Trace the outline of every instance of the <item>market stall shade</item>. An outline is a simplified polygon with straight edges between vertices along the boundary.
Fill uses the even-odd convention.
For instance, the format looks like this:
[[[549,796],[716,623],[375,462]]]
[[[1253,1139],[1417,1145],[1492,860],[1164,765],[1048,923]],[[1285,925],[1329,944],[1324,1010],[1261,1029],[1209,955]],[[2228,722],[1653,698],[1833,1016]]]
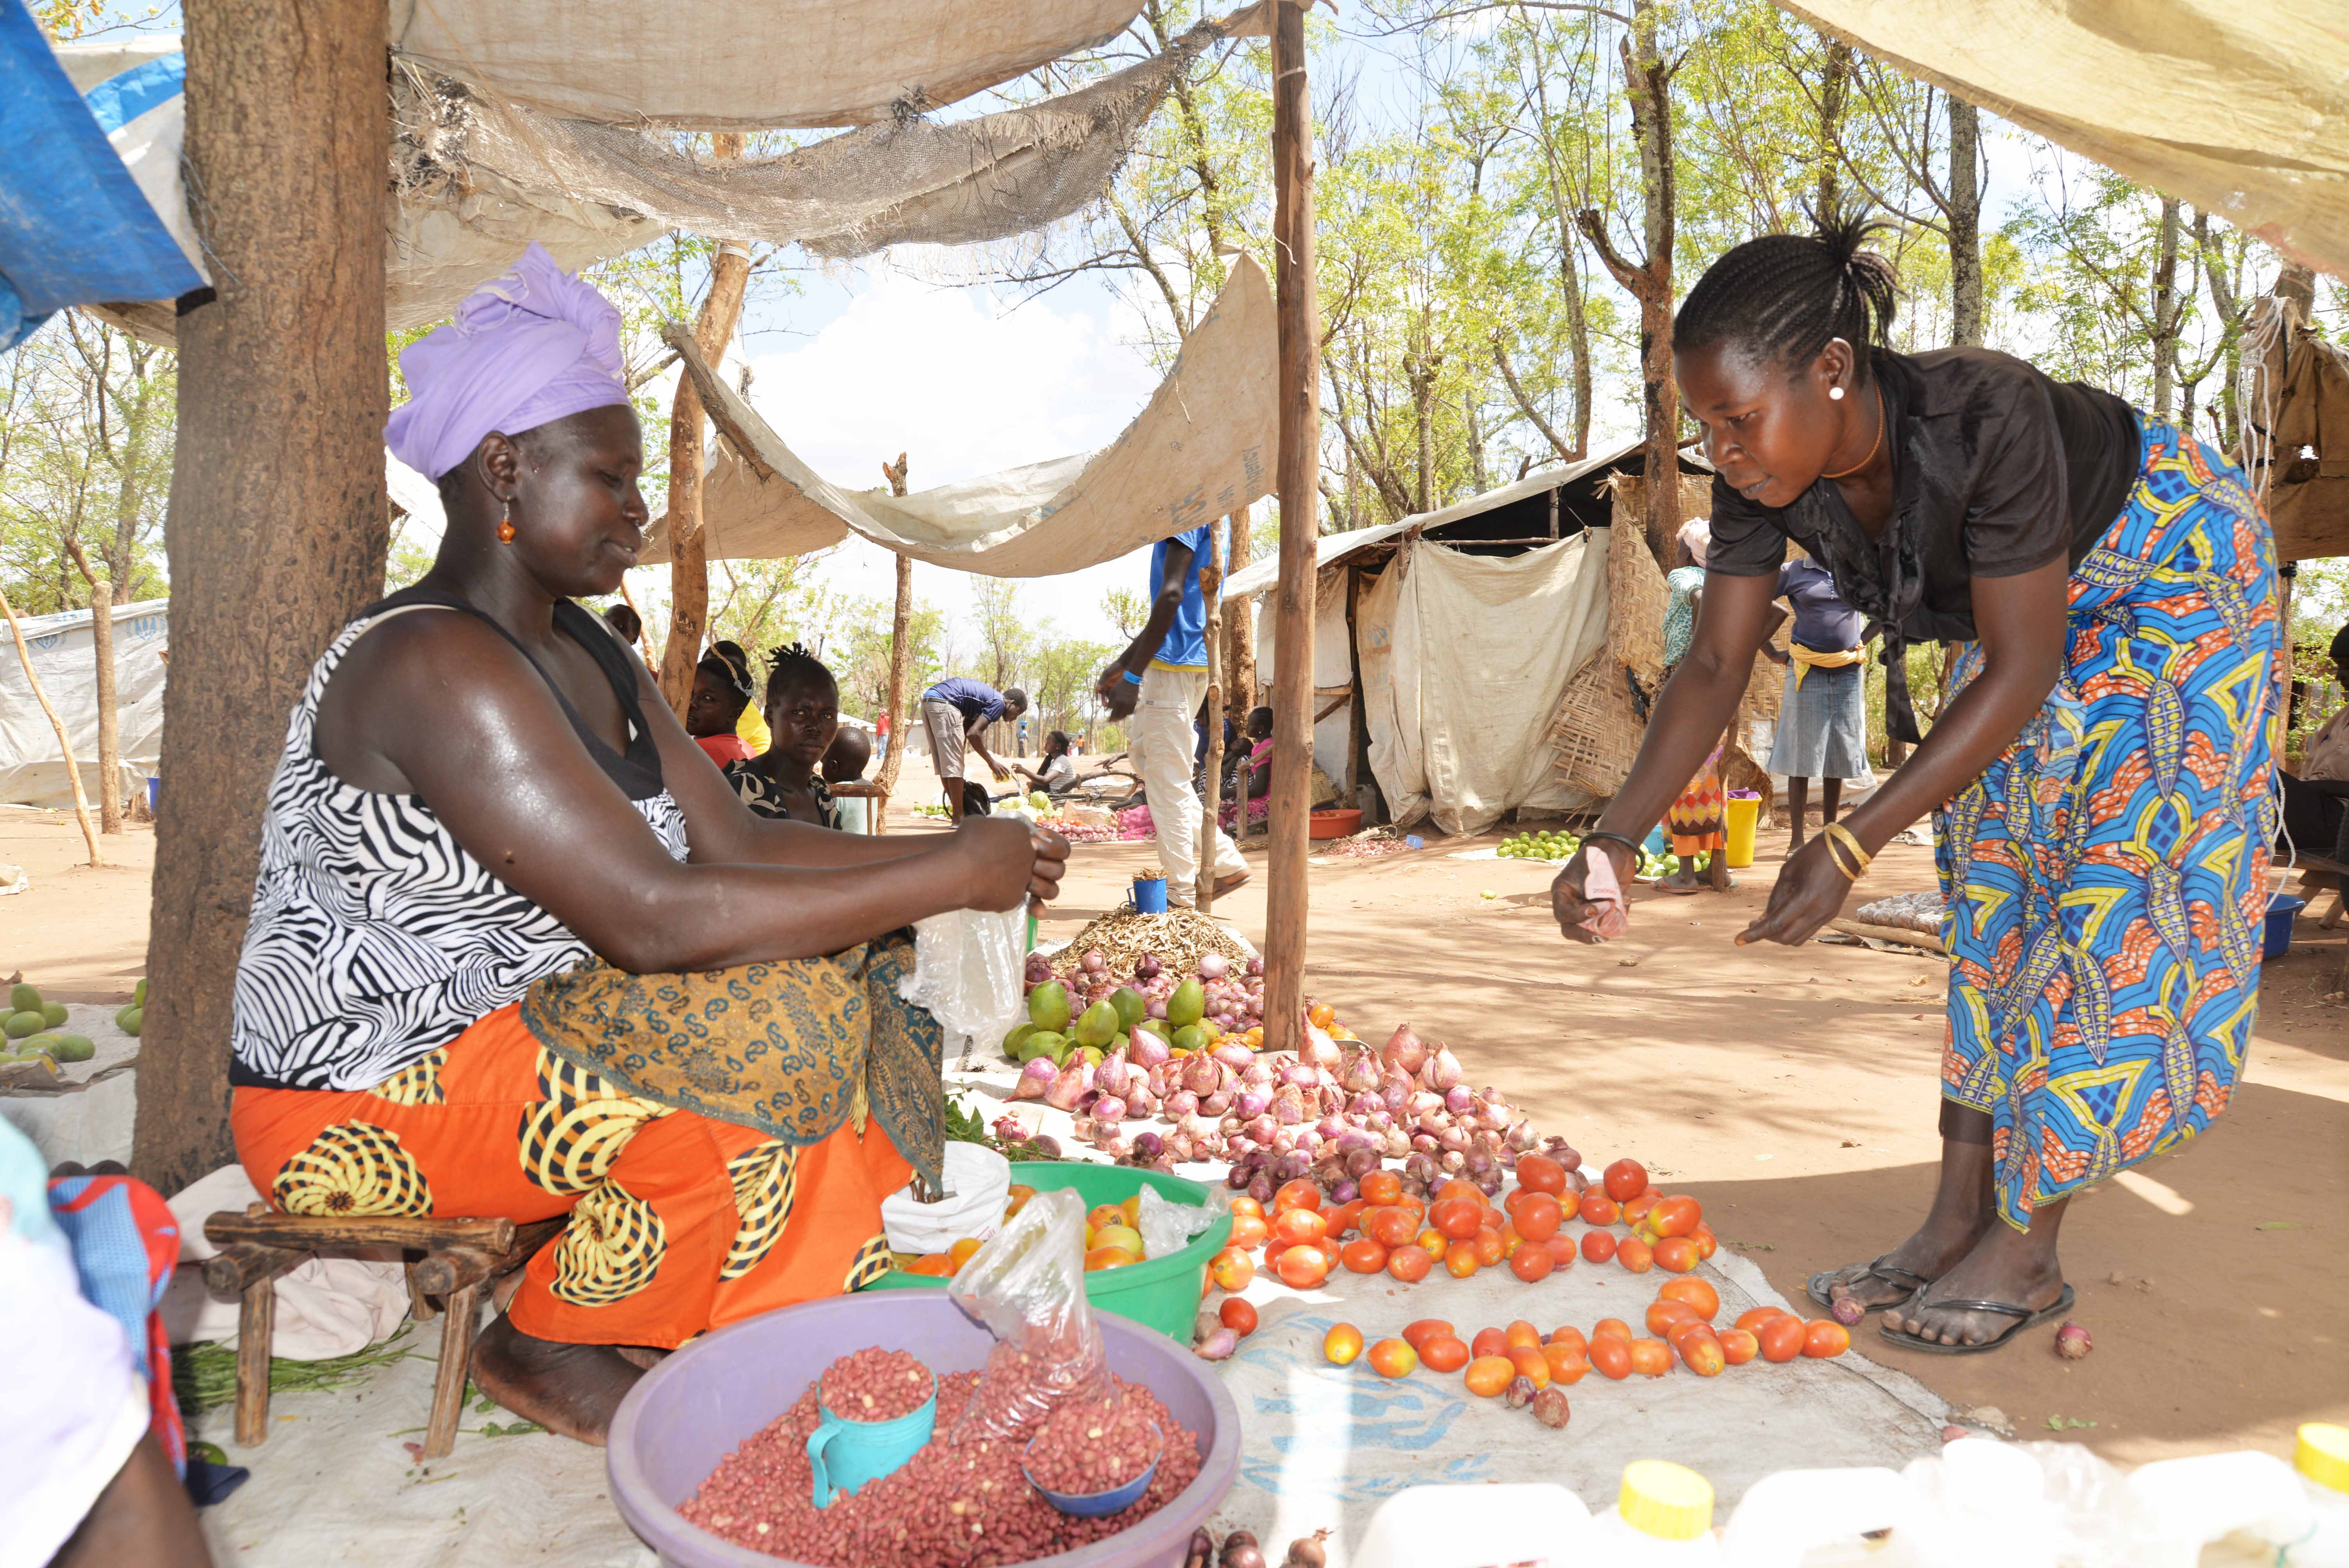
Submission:
[[[2271,0],[2254,5],[2219,0],[2137,0],[2125,8],[2054,0],[2004,0],[1990,26],[1979,0],[1778,0],[1783,8],[1890,64],[2127,175],[2209,211],[2292,255],[2339,276],[2349,276],[2349,38],[2334,0]]]
[[[1104,449],[898,497],[878,490],[845,492],[813,473],[735,388],[715,375],[681,329],[668,333],[723,439],[703,501],[703,523],[709,559],[769,559],[823,548],[855,532],[897,553],[967,572],[1009,577],[1054,575],[1081,570],[1248,506],[1271,488],[1277,370],[1272,293],[1261,267],[1245,255],[1145,407],[1113,443]],[[668,560],[664,518],[654,525],[640,560],[648,565]]]

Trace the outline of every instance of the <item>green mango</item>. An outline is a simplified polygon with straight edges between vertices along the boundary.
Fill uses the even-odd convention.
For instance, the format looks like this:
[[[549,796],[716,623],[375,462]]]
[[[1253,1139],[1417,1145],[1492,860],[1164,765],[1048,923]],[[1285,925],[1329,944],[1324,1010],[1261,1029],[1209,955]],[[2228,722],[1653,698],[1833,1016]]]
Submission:
[[[1206,1003],[1204,985],[1196,977],[1183,980],[1173,992],[1168,1001],[1166,1014],[1168,1022],[1177,1028],[1196,1023],[1204,1016]]]
[[[1128,1031],[1143,1022],[1146,1015],[1146,997],[1130,986],[1120,986],[1109,999],[1115,1011],[1120,1031]]]
[[[1069,995],[1064,985],[1060,981],[1046,981],[1029,993],[1028,1006],[1030,1019],[1040,1030],[1058,1034],[1068,1029],[1071,1016]]]
[[[1211,1047],[1224,1037],[1224,1032],[1220,1026],[1211,1020],[1203,1019],[1194,1026],[1199,1032],[1204,1045]]]
[[[1163,1040],[1172,1041],[1172,1026],[1164,1019],[1145,1018],[1138,1026],[1148,1032],[1154,1034]]]
[[[143,1008],[148,991],[148,980],[142,977],[135,984],[134,992],[133,1006]]]
[[[1022,1023],[1008,1032],[1002,1042],[1002,1051],[1007,1057],[1015,1060],[1019,1059],[1019,1048],[1027,1039],[1039,1031],[1033,1023]]]
[[[135,1005],[119,1022],[123,1031],[137,1038],[140,1033],[143,1016],[143,1007]]]
[[[36,1005],[34,1009],[18,1011],[7,1016],[4,1027],[5,1036],[13,1039],[22,1039],[42,1031],[47,1027],[47,1019]]]
[[[57,1036],[57,1044],[50,1053],[56,1060],[64,1063],[77,1063],[91,1060],[95,1054],[95,1043],[86,1037],[76,1035]]]
[[[1106,1053],[1098,1047],[1087,1046],[1080,1046],[1074,1053],[1075,1057],[1089,1065],[1099,1066],[1104,1061]]]
[[[56,1027],[64,1026],[68,1021],[68,1012],[65,1004],[55,1002],[44,1002],[39,1008],[49,1026]]]
[[[1189,1024],[1177,1028],[1172,1037],[1173,1049],[1187,1052],[1195,1052],[1204,1048],[1207,1043],[1198,1024]]]
[[[14,1013],[29,1011],[39,1012],[43,1006],[43,999],[37,988],[30,984],[17,983],[11,989],[9,1012]]]
[[[48,1056],[55,1059],[62,1036],[53,1032],[43,1032],[26,1038],[19,1042],[17,1049],[20,1055],[28,1056],[37,1054]]]
[[[1106,1046],[1119,1033],[1119,1016],[1116,1009],[1106,1000],[1092,1003],[1076,1021],[1072,1033],[1080,1045],[1099,1048]]]
[[[1019,1047],[1019,1060],[1024,1064],[1040,1056],[1051,1057],[1058,1064],[1065,1041],[1064,1037],[1053,1031],[1039,1030],[1027,1037]]]

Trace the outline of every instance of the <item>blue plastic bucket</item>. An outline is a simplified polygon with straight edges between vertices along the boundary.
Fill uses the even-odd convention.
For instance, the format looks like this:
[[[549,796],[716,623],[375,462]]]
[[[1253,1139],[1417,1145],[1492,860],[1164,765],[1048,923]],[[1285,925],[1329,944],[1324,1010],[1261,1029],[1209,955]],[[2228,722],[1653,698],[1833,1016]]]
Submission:
[[[871,1481],[894,1473],[931,1440],[935,1427],[936,1399],[934,1375],[932,1394],[918,1409],[885,1421],[857,1421],[842,1418],[827,1407],[820,1407],[821,1422],[805,1445],[812,1473],[814,1507],[828,1508],[837,1494],[852,1493]]]
[[[2305,906],[2305,900],[2278,893],[2271,896],[2266,912],[2262,956],[2264,961],[2282,958],[2289,952],[2294,918]]]
[[[1168,907],[1166,881],[1162,878],[1146,880],[1137,879],[1132,883],[1132,897],[1135,912],[1139,913],[1163,913],[1167,912]]]

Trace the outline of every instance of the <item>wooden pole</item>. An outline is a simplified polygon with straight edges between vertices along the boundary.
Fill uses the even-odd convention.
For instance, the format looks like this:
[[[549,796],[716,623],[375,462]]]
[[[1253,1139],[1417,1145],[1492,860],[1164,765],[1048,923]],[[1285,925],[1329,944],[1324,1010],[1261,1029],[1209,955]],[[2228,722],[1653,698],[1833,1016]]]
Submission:
[[[657,674],[660,691],[682,721],[685,717],[707,627],[708,602],[707,543],[702,526],[703,438],[704,414],[700,395],[688,376],[679,374],[669,431],[667,530],[671,561],[671,614],[663,656]],[[747,285],[750,254],[744,241],[722,241],[712,269],[711,283],[696,322],[695,341],[703,357],[714,370],[734,333]],[[713,161],[724,162],[739,156],[745,139],[739,134],[720,133],[713,138]]]
[[[1226,655],[1224,666],[1226,713],[1237,728],[1244,731],[1249,713],[1257,705],[1257,672],[1253,598],[1242,598],[1225,606]],[[1250,562],[1252,518],[1246,509],[1226,519],[1228,542],[1224,553],[1225,574],[1227,579]]]
[[[908,741],[906,705],[911,671],[910,622],[913,610],[913,559],[901,553],[895,557],[895,593],[885,714],[890,730],[889,745],[882,762],[880,783],[884,799],[872,808],[877,830],[885,830],[886,799],[895,790]],[[881,465],[895,497],[907,494],[907,453],[901,452],[894,467],[885,461]]]
[[[87,843],[90,866],[97,867],[103,864],[70,738],[63,722],[47,697],[33,666],[20,621],[4,593],[0,592],[0,613],[5,614],[29,686],[54,729],[67,767],[77,818]]]
[[[1277,486],[1279,503],[1278,581],[1276,598],[1274,735],[1270,794],[1266,956],[1266,1048],[1293,1051],[1302,1044],[1308,889],[1309,822],[1314,698],[1313,628],[1319,465],[1319,322],[1315,286],[1312,139],[1302,8],[1295,0],[1275,0],[1272,46],[1274,108],[1273,157],[1278,377]]]
[[[1224,731],[1226,716],[1223,707],[1221,685],[1223,671],[1221,651],[1223,569],[1220,565],[1216,529],[1211,526],[1206,531],[1207,558],[1201,571],[1201,585],[1206,616],[1204,637],[1208,678],[1205,704],[1207,730],[1205,784],[1198,846],[1195,903],[1200,913],[1211,914],[1214,903],[1215,849],[1221,801],[1221,777],[1225,750]]]

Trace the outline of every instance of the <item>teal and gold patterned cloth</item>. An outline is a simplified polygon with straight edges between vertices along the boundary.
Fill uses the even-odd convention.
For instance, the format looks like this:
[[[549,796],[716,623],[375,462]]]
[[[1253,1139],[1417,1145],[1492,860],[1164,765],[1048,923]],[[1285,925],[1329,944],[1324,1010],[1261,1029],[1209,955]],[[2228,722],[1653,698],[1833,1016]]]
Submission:
[[[898,932],[825,957],[745,965],[710,972],[629,975],[597,959],[532,985],[520,1006],[522,1021],[546,1051],[647,1099],[731,1123],[754,1127],[798,1149],[815,1145],[852,1120],[860,1133],[874,1115],[895,1147],[934,1189],[940,1188],[944,1135],[943,1032],[928,1011],[900,999],[897,982],[912,971],[914,946],[909,933]]]

